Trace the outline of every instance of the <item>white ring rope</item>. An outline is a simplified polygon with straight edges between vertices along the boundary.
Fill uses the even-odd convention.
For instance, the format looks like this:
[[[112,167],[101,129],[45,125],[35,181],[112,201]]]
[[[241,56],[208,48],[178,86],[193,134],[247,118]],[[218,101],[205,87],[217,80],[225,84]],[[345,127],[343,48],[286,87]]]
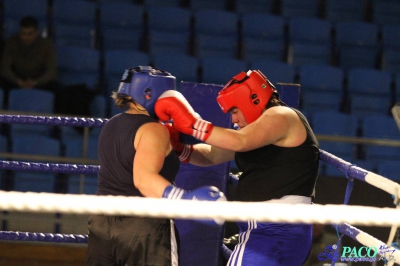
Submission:
[[[392,230],[387,244],[390,245],[396,228],[400,225],[400,215],[398,203],[400,196],[400,185],[384,177],[352,165],[338,157],[323,151],[329,157],[326,161],[347,174],[351,172],[355,174],[348,177],[360,179],[395,196],[395,204],[398,208],[381,208],[364,206],[304,204],[270,203],[262,202],[222,202],[175,200],[136,197],[57,194],[51,193],[13,192],[0,191],[0,209],[10,211],[17,211],[84,214],[129,215],[153,217],[192,219],[221,219],[227,221],[241,221],[256,220],[262,222],[316,223],[329,224],[342,224],[341,228],[346,234],[365,246],[374,247],[385,245],[385,243],[350,225],[385,226],[391,226]],[[400,261],[400,252],[393,252],[394,260],[388,262],[391,266],[395,261]]]
[[[321,223],[325,224],[332,223],[348,223],[354,225],[387,226],[400,225],[400,212],[393,208],[382,208],[363,206],[331,205],[315,205],[255,202],[220,202],[177,200],[135,197],[109,196],[83,195],[70,195],[49,193],[17,192],[10,192],[0,191],[0,209],[11,211],[46,212],[51,212],[83,214],[130,215],[154,217],[194,219],[222,219],[226,221],[246,221],[250,219],[266,222],[315,223]]]
[[[369,171],[368,170],[368,174],[365,177],[365,182],[386,192],[396,197],[400,198],[400,185],[397,183],[389,179],[382,176]]]

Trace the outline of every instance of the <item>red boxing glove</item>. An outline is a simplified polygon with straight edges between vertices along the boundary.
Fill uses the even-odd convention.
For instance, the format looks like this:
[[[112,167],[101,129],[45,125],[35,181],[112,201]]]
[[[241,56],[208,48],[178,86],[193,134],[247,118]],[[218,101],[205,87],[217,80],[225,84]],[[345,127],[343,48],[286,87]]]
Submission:
[[[168,130],[170,134],[170,141],[173,148],[179,157],[179,160],[183,163],[189,163],[191,154],[193,151],[193,146],[188,144],[183,144],[180,140],[180,134],[178,130],[173,127],[172,123],[168,123],[164,124]]]
[[[155,103],[155,112],[158,117],[161,121],[168,121],[171,119],[173,120],[173,124],[176,129],[181,132],[192,136],[202,141],[206,141],[211,133],[213,127],[212,123],[201,119],[181,93],[177,91],[173,90],[169,90],[162,93]]]

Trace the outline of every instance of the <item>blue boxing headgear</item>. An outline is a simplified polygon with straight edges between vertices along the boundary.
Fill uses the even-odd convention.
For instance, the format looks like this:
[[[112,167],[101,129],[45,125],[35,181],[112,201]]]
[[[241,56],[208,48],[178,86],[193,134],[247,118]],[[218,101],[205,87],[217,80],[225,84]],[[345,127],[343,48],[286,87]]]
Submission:
[[[149,112],[150,116],[155,117],[154,107],[155,103],[158,98],[164,91],[169,90],[176,90],[176,78],[169,73],[169,72],[148,66],[140,66],[126,69],[122,77],[118,92],[120,94],[130,95],[133,99],[135,101],[144,107]]]

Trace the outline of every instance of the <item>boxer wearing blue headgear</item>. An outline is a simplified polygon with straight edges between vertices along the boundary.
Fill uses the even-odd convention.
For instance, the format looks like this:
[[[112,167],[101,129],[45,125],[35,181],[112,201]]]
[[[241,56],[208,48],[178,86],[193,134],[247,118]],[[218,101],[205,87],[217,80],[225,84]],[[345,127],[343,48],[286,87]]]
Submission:
[[[102,127],[98,144],[98,156],[100,167],[98,174],[98,186],[97,195],[131,196],[164,198],[168,199],[207,200],[213,201],[225,199],[224,194],[214,187],[203,187],[188,191],[174,186],[175,177],[179,169],[180,164],[177,154],[172,148],[168,129],[154,118],[154,104],[158,97],[166,90],[175,90],[175,77],[165,71],[147,66],[140,66],[127,69],[122,78],[118,91],[113,93],[112,97],[119,108],[128,108],[125,112],[115,115]],[[173,221],[169,219],[140,217],[93,215],[89,217],[88,227],[89,235],[86,265],[178,265],[178,245]]]
[[[157,99],[165,90],[176,90],[176,78],[166,71],[148,66],[139,66],[127,69],[126,69],[122,77],[118,92],[119,94],[123,94],[131,96],[133,100],[141,105],[149,112],[150,116],[155,117],[154,110],[154,106]]]

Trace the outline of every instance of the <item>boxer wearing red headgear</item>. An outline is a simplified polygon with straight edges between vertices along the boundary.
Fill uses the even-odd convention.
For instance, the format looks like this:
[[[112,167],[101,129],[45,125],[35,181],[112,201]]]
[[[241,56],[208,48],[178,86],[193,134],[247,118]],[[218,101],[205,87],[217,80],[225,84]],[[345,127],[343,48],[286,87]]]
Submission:
[[[208,166],[234,160],[241,173],[235,195],[237,201],[256,202],[270,201],[279,203],[310,204],[312,200],[319,167],[319,150],[318,143],[307,120],[301,112],[287,106],[281,101],[273,86],[259,70],[240,73],[231,79],[218,94],[217,100],[223,112],[232,114],[232,122],[239,126],[241,130],[236,130],[214,126],[196,116],[194,111],[183,96],[176,97],[171,94],[158,100],[155,107],[157,116],[165,120],[172,119],[174,128],[183,133],[192,135],[205,142],[188,147],[176,141],[174,146],[181,150],[185,162],[200,166]],[[282,265],[300,266],[307,259],[311,246],[312,226],[305,224],[284,224],[249,221],[237,223],[239,228],[239,241],[232,253],[227,265],[232,266],[240,265],[247,266]],[[198,128],[199,121],[208,126]]]
[[[241,72],[230,80],[218,94],[217,101],[224,113],[226,113],[234,107],[239,108],[242,112],[246,119],[247,123],[252,123],[259,117],[260,117],[275,90],[275,88],[269,81],[260,71],[256,70],[256,71]]]

